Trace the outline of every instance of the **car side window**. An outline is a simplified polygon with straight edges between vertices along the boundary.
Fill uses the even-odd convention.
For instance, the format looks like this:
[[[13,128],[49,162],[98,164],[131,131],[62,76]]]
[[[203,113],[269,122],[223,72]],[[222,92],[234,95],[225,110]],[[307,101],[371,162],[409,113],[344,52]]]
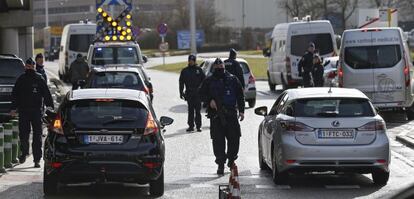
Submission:
[[[269,113],[269,115],[275,115],[279,112],[277,112],[277,108],[279,104],[286,94],[284,93],[282,93],[277,99],[273,105]]]
[[[277,112],[280,113],[282,112],[282,110],[288,99],[288,94],[285,94],[279,105],[277,107]]]
[[[282,107],[281,113],[286,115],[289,116],[293,116],[293,112],[292,111],[293,109],[292,102],[288,102],[284,104],[286,105]]]

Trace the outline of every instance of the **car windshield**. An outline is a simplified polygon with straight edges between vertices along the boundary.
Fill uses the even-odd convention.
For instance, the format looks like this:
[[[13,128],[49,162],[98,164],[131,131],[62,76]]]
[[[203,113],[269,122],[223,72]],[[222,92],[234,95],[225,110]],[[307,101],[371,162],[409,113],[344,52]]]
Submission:
[[[138,90],[144,91],[145,89],[141,79],[139,75],[135,73],[129,72],[100,72],[91,76],[90,84],[89,88],[122,88]]]
[[[20,75],[24,73],[24,67],[23,63],[19,60],[13,59],[0,59],[0,83],[3,84],[14,84],[17,79]]]
[[[360,69],[381,68],[386,68],[395,66],[402,58],[401,54],[401,50],[399,45],[382,45],[380,46],[367,46],[349,47],[345,48],[345,63],[349,66],[354,69]]]
[[[376,116],[370,103],[367,99],[353,98],[311,98],[309,99],[300,99],[295,101],[293,105],[293,111],[295,117],[363,117]]]
[[[139,64],[139,56],[137,51],[136,48],[132,47],[99,47],[94,49],[92,60],[92,64],[97,65],[118,64]]]
[[[145,128],[148,112],[146,108],[138,102],[126,100],[78,100],[71,103],[68,113],[68,120],[77,128],[106,128],[110,127],[123,128]]]
[[[90,44],[92,44],[93,41],[95,36],[94,34],[76,34],[70,36],[69,45],[69,50],[78,52],[82,52],[86,53],[88,51]]]
[[[330,54],[334,52],[332,39],[331,34],[327,33],[323,33],[325,34],[314,34],[300,35],[292,36],[291,39],[291,54],[297,56],[303,56],[307,49],[310,42],[314,43],[317,50],[319,50],[320,55],[325,55]]]

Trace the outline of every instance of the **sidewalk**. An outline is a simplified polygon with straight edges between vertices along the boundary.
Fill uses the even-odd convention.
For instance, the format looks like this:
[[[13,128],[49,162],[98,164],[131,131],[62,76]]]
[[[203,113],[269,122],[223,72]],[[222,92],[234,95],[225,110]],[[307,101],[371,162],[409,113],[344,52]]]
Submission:
[[[396,136],[396,140],[412,148],[414,148],[414,127],[411,123],[410,125],[411,129],[404,132]]]

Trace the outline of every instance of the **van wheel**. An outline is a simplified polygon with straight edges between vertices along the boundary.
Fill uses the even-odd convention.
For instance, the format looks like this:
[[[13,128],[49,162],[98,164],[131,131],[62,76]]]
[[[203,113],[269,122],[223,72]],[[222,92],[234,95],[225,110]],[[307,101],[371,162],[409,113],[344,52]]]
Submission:
[[[248,101],[249,107],[252,108],[254,107],[256,103],[256,99],[251,99],[249,100]]]
[[[384,186],[386,185],[389,179],[389,172],[383,171],[374,171],[376,172],[372,172],[372,177],[375,185]]]
[[[162,168],[162,172],[159,178],[156,180],[152,182],[150,182],[150,187],[149,189],[150,195],[155,196],[162,196],[164,193],[164,168]]]
[[[46,196],[55,195],[58,193],[58,182],[59,182],[58,178],[56,174],[47,174],[46,169],[44,169],[43,175],[43,189],[44,193]]]
[[[276,84],[274,84],[271,82],[269,72],[267,72],[268,82],[269,88],[271,91],[275,91],[276,89]]]

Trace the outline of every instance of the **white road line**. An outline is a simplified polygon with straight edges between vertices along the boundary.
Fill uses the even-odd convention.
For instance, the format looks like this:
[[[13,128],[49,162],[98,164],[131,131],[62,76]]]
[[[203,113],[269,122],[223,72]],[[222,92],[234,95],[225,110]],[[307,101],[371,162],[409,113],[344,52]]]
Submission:
[[[207,184],[190,184],[190,187],[193,188],[217,188],[218,186],[219,185]]]
[[[258,189],[280,189],[278,190],[285,189],[290,189],[292,188],[288,185],[255,185],[255,188]]]
[[[328,189],[358,189],[361,187],[358,185],[325,185],[325,188]]]

